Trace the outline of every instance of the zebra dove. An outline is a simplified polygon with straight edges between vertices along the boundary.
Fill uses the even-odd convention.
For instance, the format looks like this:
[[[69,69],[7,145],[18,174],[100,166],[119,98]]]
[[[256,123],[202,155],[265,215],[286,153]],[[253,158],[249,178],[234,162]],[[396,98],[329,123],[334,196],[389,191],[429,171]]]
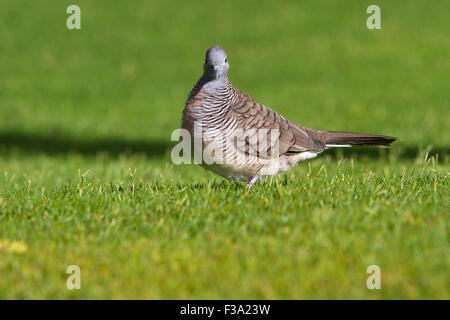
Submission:
[[[271,109],[257,102],[250,96],[234,88],[228,78],[229,65],[226,52],[221,46],[215,46],[208,49],[203,67],[204,72],[190,93],[183,111],[181,127],[195,137],[196,131],[201,133],[197,136],[201,141],[201,150],[213,150],[210,154],[209,161],[200,161],[203,167],[231,180],[240,181],[246,181],[248,189],[259,179],[285,172],[300,161],[313,158],[327,149],[337,147],[349,147],[353,145],[373,145],[382,146],[391,144],[396,138],[387,136],[346,132],[316,130],[305,127],[286,119]]]

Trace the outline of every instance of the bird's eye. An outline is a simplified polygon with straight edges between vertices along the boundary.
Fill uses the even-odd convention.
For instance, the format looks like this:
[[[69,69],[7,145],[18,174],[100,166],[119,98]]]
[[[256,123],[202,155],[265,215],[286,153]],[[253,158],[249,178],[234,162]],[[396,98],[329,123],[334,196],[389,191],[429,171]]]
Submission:
[[[225,60],[225,63],[227,63],[227,57]]]

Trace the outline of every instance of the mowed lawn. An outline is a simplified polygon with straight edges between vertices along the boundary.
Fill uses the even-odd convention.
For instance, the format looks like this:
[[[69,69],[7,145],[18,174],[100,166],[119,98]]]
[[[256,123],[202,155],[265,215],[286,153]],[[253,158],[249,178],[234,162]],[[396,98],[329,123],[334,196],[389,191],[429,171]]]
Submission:
[[[375,1],[381,8],[381,30],[366,29],[366,9],[373,1],[141,1],[0,1],[0,298],[62,298],[205,299],[228,298],[251,299],[337,299],[450,298],[449,215],[450,85],[450,1]],[[246,192],[245,185],[229,182],[194,165],[174,165],[171,161],[171,132],[178,127],[186,96],[201,74],[205,49],[218,43],[228,49],[231,82],[240,89],[294,121],[313,128],[387,134],[402,138],[389,149],[357,149],[328,152]],[[82,9],[82,30],[66,30],[66,6],[77,3]],[[66,289],[67,266],[76,264],[81,270],[81,290]],[[377,264],[381,271],[381,290],[368,290],[366,268]]]

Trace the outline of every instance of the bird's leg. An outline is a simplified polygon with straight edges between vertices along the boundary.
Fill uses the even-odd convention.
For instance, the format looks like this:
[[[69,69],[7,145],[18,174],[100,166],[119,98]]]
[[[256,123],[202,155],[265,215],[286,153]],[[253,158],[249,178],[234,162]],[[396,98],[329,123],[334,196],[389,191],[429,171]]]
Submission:
[[[254,183],[258,180],[258,176],[256,175],[250,179],[248,183],[246,188],[247,190],[251,188]]]

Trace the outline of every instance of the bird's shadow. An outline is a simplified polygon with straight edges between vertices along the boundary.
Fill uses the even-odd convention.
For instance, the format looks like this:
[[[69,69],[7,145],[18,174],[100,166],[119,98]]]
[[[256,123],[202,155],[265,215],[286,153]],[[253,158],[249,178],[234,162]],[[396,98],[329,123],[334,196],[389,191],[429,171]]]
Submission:
[[[11,151],[17,151],[28,154],[39,154],[58,155],[62,154],[75,153],[87,156],[94,156],[100,153],[106,153],[114,157],[124,154],[144,154],[150,158],[162,158],[169,154],[171,149],[176,144],[168,139],[168,141],[151,139],[132,139],[120,137],[79,138],[63,133],[53,132],[48,134],[36,133],[30,133],[11,131],[6,132],[0,132],[0,154]]]
[[[109,137],[85,138],[78,137],[62,132],[51,132],[47,134],[41,133],[31,133],[16,131],[4,131],[0,133],[0,155],[13,151],[17,151],[24,154],[39,154],[58,155],[71,153],[75,153],[87,156],[94,156],[100,153],[106,153],[112,156],[117,156],[125,154],[143,154],[150,158],[159,158],[170,157],[171,148],[177,143],[170,140],[169,135],[167,140],[155,139],[133,139],[113,136]],[[398,159],[416,159],[424,156],[428,153],[428,157],[439,155],[439,159],[448,159],[450,154],[450,146],[442,146],[431,148],[422,147],[415,145],[399,144],[395,144],[390,148],[358,147],[326,150],[323,154],[335,159],[368,157],[376,159],[382,159],[391,156]]]

